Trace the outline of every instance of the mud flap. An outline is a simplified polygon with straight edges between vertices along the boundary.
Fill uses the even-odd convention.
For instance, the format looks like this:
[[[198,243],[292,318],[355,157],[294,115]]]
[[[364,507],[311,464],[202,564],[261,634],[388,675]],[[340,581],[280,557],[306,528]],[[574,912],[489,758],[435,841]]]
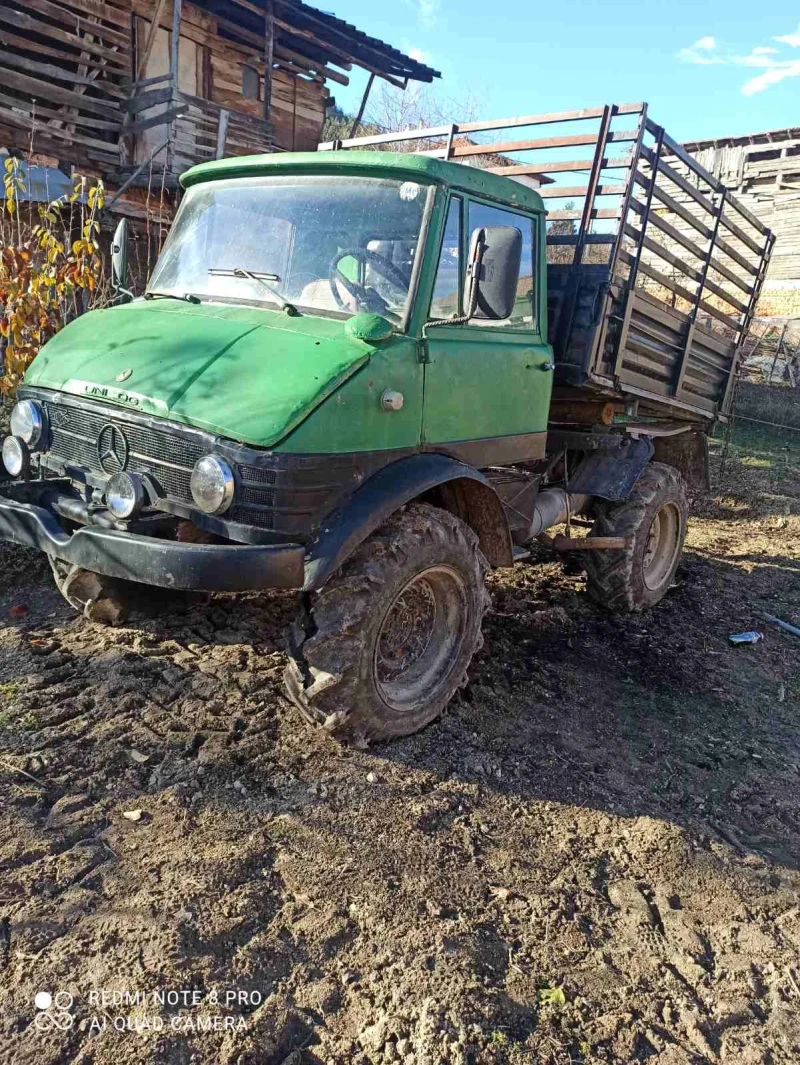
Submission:
[[[620,502],[627,498],[637,480],[654,453],[654,445],[649,437],[625,438],[620,447],[608,452],[597,451],[587,456],[570,479],[569,486],[570,493],[596,496],[611,502]]]
[[[655,440],[655,460],[673,466],[679,470],[686,485],[694,491],[707,492],[711,490],[709,463],[708,436],[703,428],[667,437],[660,437]]]

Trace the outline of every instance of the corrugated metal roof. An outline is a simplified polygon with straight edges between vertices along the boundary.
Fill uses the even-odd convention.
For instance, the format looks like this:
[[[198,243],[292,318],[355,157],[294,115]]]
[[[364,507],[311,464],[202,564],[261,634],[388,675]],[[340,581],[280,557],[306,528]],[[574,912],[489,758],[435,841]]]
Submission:
[[[370,36],[351,24],[331,13],[312,6],[300,0],[274,0],[277,15],[291,25],[304,28],[304,21],[314,21],[313,31],[320,46],[324,48],[326,28],[330,33],[329,43],[337,49],[347,51],[356,63],[397,78],[429,82],[441,76],[438,71],[414,59],[380,39]],[[251,19],[254,15],[252,0],[245,9],[233,0],[206,0],[211,10],[224,11],[226,16],[241,23],[246,23],[249,12]],[[257,6],[266,9],[265,0],[256,0]],[[341,38],[347,38],[344,47]]]
[[[441,76],[440,72],[410,57],[387,43],[366,34],[359,30],[353,25],[341,19],[329,12],[325,12],[304,3],[300,0],[294,0],[288,7],[306,10],[352,36],[357,40],[365,43],[374,48],[379,48],[402,64],[414,69],[417,73],[409,74],[414,80],[430,81]]]

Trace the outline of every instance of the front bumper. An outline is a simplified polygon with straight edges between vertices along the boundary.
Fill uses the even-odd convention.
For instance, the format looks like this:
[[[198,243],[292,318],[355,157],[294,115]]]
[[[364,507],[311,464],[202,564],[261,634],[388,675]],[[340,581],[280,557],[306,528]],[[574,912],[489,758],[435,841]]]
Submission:
[[[305,549],[297,544],[262,545],[185,543],[88,526],[71,533],[65,531],[53,513],[43,505],[19,502],[9,498],[0,490],[0,538],[43,551],[50,556],[106,576],[179,590],[218,591],[249,591],[273,588],[301,588],[304,582]]]

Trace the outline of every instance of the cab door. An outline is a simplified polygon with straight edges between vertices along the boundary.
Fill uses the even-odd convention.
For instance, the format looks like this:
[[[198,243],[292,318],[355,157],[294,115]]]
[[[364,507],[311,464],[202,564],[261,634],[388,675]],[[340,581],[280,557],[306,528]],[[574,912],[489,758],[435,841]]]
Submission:
[[[543,269],[540,256],[542,218],[505,209],[474,199],[451,195],[425,335],[427,340],[424,392],[423,435],[425,449],[446,452],[479,468],[540,457],[544,453],[553,374],[552,350],[546,342],[545,306],[542,293]],[[463,314],[465,281],[464,268],[470,235],[477,227],[514,226],[522,233],[522,256],[516,303],[509,318],[499,321],[478,320],[447,322]]]

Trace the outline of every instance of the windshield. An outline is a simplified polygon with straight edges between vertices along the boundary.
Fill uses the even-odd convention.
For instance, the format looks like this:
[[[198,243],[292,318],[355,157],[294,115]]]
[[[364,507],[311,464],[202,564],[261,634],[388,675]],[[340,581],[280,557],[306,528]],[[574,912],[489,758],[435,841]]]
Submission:
[[[287,301],[302,311],[355,313],[362,310],[374,311],[399,324],[405,314],[428,188],[415,182],[353,176],[279,176],[205,182],[188,190],[147,289],[151,294],[192,295],[203,299],[284,305]]]

